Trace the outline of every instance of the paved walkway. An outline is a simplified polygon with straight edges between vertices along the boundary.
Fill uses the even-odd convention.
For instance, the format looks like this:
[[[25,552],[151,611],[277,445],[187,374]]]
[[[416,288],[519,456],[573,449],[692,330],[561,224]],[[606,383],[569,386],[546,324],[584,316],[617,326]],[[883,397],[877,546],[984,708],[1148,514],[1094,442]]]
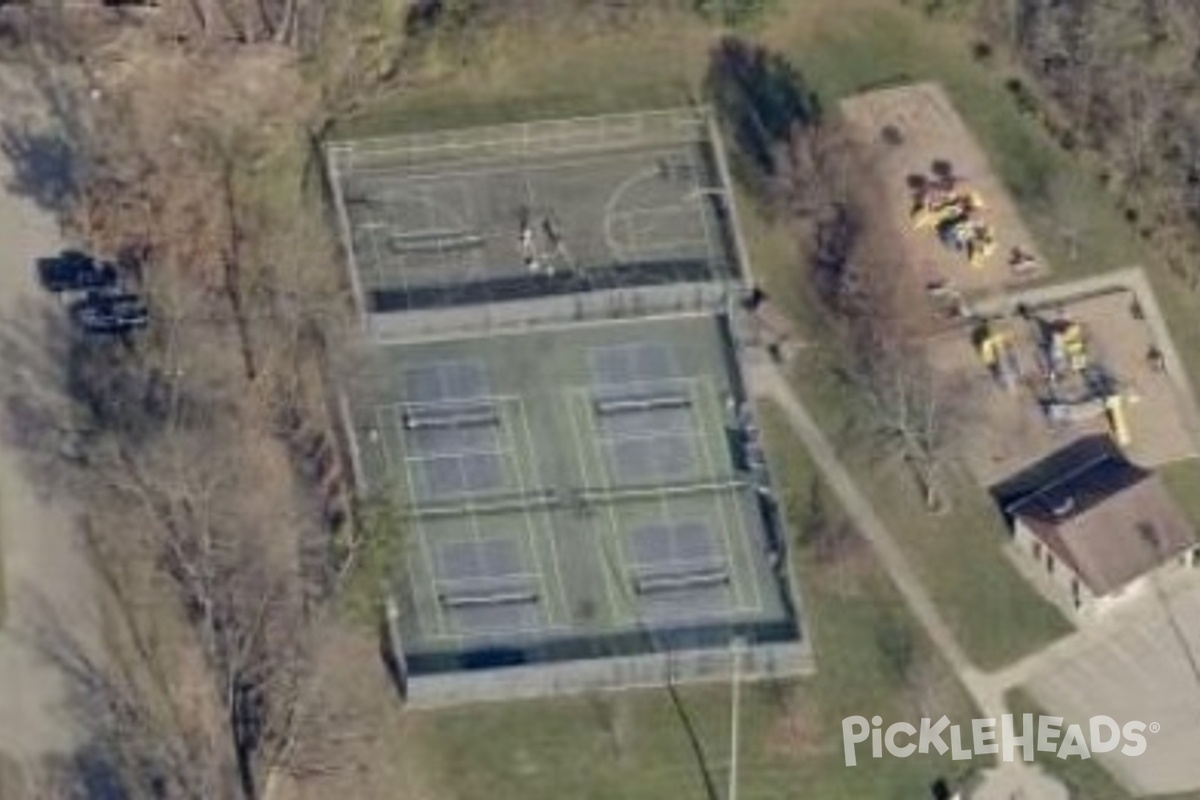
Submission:
[[[772,400],[780,407],[795,433],[802,441],[830,487],[891,578],[914,616],[957,676],[984,718],[998,718],[1007,712],[1003,695],[1041,661],[1018,662],[1022,669],[985,673],[972,663],[959,644],[895,539],[877,515],[837,456],[834,448],[778,370],[765,359],[754,359],[747,370],[747,386],[754,397]],[[1018,762],[990,772],[987,781],[975,796],[981,798],[1019,797],[1023,800],[1068,800],[1067,789],[1035,767]],[[1071,647],[1060,642],[1052,647]]]
[[[77,744],[77,732],[67,713],[65,682],[32,641],[37,626],[51,614],[71,630],[91,630],[93,604],[88,570],[75,542],[72,511],[61,497],[44,497],[23,469],[18,455],[0,439],[0,563],[5,571],[6,617],[0,633],[0,751],[25,763],[49,754],[69,752]],[[59,229],[53,215],[9,191],[13,165],[0,153],[0,341],[11,331],[19,318],[28,321],[39,306],[49,302],[34,281],[32,262],[36,257],[56,251],[60,245]],[[21,115],[34,101],[13,68],[0,66],[0,129],[26,122]],[[13,387],[0,385],[0,400]]]

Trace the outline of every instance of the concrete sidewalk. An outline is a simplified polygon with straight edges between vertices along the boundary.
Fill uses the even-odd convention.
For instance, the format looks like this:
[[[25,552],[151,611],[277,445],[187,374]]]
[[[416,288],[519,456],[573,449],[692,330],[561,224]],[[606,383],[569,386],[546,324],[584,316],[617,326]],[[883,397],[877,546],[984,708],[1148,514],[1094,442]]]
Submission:
[[[1008,673],[985,673],[970,661],[910,564],[898,542],[879,518],[840,460],[831,444],[778,369],[763,356],[753,360],[746,372],[747,387],[754,398],[770,400],[779,406],[797,437],[801,440],[831,489],[858,530],[869,543],[917,622],[926,632],[979,710],[980,717],[997,719],[1006,713],[1005,694],[1012,686]],[[1063,785],[1036,766],[1014,761],[987,773],[986,781],[973,796],[986,800],[1001,800],[1007,797],[1018,797],[1024,800],[1068,800],[1069,793]]]

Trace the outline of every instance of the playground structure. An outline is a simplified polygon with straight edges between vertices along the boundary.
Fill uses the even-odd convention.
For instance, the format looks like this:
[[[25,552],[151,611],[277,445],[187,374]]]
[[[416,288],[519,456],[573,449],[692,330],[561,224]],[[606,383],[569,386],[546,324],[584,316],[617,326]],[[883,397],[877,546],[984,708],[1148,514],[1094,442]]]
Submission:
[[[996,382],[1006,390],[1011,391],[1017,388],[1022,369],[1012,330],[1008,326],[996,321],[984,321],[977,326],[973,335],[975,346],[980,357]]]
[[[1031,290],[1002,302],[974,301],[964,319],[926,339],[928,356],[948,400],[954,404],[964,462],[983,486],[995,485],[1083,436],[1107,435],[1135,463],[1148,468],[1192,457],[1196,451],[1189,400],[1166,356],[1171,344],[1155,331],[1145,300],[1122,285],[1073,295],[1070,290]]]
[[[997,318],[978,321],[972,333],[973,347],[995,382],[1008,393],[1026,385],[1050,425],[1057,428],[1077,426],[1098,418],[1104,418],[1107,429],[1114,441],[1123,448],[1133,443],[1127,416],[1127,406],[1138,401],[1137,395],[1119,382],[1091,347],[1084,323],[1061,312],[1054,318],[1041,311],[1020,308],[1015,318]],[[1028,369],[1027,364],[1036,364],[1036,368]],[[1018,329],[1023,324],[1024,334]]]
[[[875,227],[879,251],[893,253],[901,263],[900,286],[914,305],[930,299],[931,327],[942,328],[945,321],[969,318],[970,314],[958,314],[962,305],[1014,288],[1045,276],[1051,270],[1020,216],[1005,184],[997,177],[985,153],[940,85],[924,83],[879,89],[845,99],[840,106],[850,137],[871,173],[858,182],[863,207],[890,225]]]
[[[982,219],[985,206],[981,196],[975,191],[963,185],[962,181],[953,175],[937,169],[935,164],[935,172],[943,172],[931,180],[918,176],[912,181],[913,195],[910,217],[915,230],[934,229],[939,242],[951,250],[964,254],[972,268],[982,268],[996,249],[996,238],[990,225]]]
[[[1104,365],[1094,358],[1083,322],[1065,316],[1047,321],[1035,315],[1030,316],[1039,333],[1039,346],[1043,356],[1046,381],[1043,396],[1039,398],[1048,419],[1052,424],[1077,424],[1088,419],[1104,417],[1113,440],[1123,448],[1133,443],[1126,410],[1127,405],[1137,401],[1137,395],[1121,386]]]

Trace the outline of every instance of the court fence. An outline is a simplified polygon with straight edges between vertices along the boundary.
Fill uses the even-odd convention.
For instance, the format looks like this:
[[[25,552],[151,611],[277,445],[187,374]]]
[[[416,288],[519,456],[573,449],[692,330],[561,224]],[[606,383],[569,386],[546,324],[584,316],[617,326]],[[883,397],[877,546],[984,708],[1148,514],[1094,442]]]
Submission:
[[[464,670],[425,674],[407,673],[400,689],[408,705],[419,708],[433,708],[472,703],[586,694],[597,691],[660,687],[673,684],[729,681],[734,665],[733,648],[708,649],[681,650],[548,663],[532,663],[478,671]],[[812,649],[806,639],[789,641],[753,643],[741,651],[740,674],[743,680],[753,682],[815,675],[816,667]]]
[[[483,305],[413,310],[398,314],[372,314],[367,317],[368,335],[377,342],[407,342],[519,332],[585,323],[623,320],[642,320],[647,317],[695,313],[712,314],[725,311],[731,303],[740,298],[740,290],[724,282],[710,282],[607,290],[567,296],[549,297]]]
[[[623,148],[703,141],[708,135],[708,110],[704,108],[677,108],[587,117],[542,120],[462,129],[443,130],[331,143],[327,145],[327,156],[339,171],[351,174],[357,170],[418,168],[435,161],[440,168],[462,162],[495,161],[605,152]]]

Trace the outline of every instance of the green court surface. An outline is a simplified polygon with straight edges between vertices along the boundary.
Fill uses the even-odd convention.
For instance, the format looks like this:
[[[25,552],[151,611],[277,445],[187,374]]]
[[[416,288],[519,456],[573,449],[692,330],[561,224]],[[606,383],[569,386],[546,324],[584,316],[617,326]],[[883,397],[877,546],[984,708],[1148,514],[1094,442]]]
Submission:
[[[573,641],[587,651],[637,649],[680,630],[776,623],[787,619],[788,606],[769,554],[778,535],[761,511],[755,479],[739,458],[739,400],[724,328],[718,318],[699,316],[623,321],[487,338],[376,347],[351,394],[360,472],[369,492],[390,496],[407,518],[406,649],[413,653],[451,654],[482,645],[537,648],[551,641]]]

